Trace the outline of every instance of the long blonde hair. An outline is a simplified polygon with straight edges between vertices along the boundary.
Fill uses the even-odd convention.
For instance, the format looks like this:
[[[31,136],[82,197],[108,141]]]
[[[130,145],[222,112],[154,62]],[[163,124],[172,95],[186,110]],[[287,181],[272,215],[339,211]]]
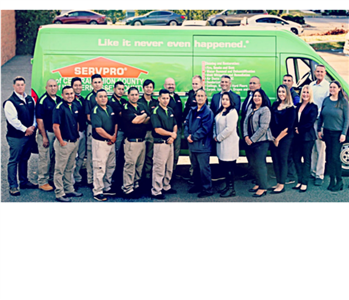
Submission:
[[[302,97],[303,91],[305,89],[307,89],[309,93],[309,103],[314,103],[313,92],[312,88],[308,85],[304,85],[302,88],[300,95],[300,103],[304,102],[302,101]]]
[[[290,90],[287,85],[283,84],[281,84],[277,89],[277,101],[281,102],[281,101],[278,96],[278,92],[280,88],[284,88],[286,91],[285,108],[292,107],[294,106]]]

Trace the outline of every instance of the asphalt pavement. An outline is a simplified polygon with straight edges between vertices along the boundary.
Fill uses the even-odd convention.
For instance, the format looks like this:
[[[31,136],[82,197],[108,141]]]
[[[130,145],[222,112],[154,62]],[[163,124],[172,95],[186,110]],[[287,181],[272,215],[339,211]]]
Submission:
[[[310,180],[307,193],[301,193],[290,188],[294,185],[286,185],[286,192],[278,195],[268,193],[267,196],[260,198],[253,198],[251,194],[247,190],[253,187],[251,180],[243,180],[239,177],[244,173],[247,164],[239,162],[238,166],[237,179],[235,183],[236,197],[226,198],[220,198],[217,191],[223,185],[223,181],[214,181],[213,183],[215,194],[211,197],[200,199],[196,197],[196,194],[188,194],[187,191],[191,186],[187,181],[182,178],[174,180],[173,187],[178,193],[174,195],[168,195],[165,202],[349,202],[349,177],[344,178],[345,184],[344,190],[339,192],[329,192],[326,188],[329,182],[328,176],[326,176],[324,184],[320,187],[316,186]],[[1,202],[55,202],[55,196],[53,192],[46,192],[39,190],[21,190],[21,195],[17,197],[10,196],[7,179],[7,164],[9,156],[8,145],[6,139],[6,122],[3,111],[1,111]],[[1,104],[12,94],[12,81],[15,76],[21,75],[26,78],[26,93],[30,95],[31,77],[31,66],[30,62],[31,56],[16,56],[1,67]],[[336,63],[332,66],[349,82],[348,77],[348,57],[334,53],[325,54],[320,52],[319,54]],[[37,174],[38,154],[33,154],[29,161],[29,180],[35,183],[37,182]],[[78,190],[83,193],[83,197],[79,198],[73,198],[73,202],[98,202],[93,199],[92,191],[88,187],[83,187]],[[141,198],[128,200],[122,198],[112,197],[108,197],[108,202],[156,202],[148,196],[142,196]],[[271,186],[275,184],[275,179],[271,177],[274,173],[271,163],[268,163],[269,184]],[[178,168],[179,173],[183,175],[187,173],[189,165],[180,165]],[[217,174],[218,165],[214,164],[212,165],[213,177]]]

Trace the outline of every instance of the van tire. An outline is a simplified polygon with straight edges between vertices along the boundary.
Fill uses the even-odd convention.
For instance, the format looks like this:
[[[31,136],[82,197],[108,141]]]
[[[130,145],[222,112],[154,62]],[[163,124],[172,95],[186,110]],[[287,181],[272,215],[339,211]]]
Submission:
[[[223,20],[218,20],[215,22],[215,26],[225,26],[225,24]]]
[[[291,30],[294,34],[298,35],[298,30],[295,28],[291,28]]]
[[[342,172],[343,176],[349,176],[349,143],[348,138],[346,143],[343,143],[340,155],[340,157],[342,164]]]
[[[91,25],[97,25],[97,22],[94,20],[89,23]]]
[[[53,23],[56,24],[62,24],[62,22],[58,20],[57,20]]]
[[[174,20],[171,21],[167,24],[170,26],[177,26],[178,25],[176,21]]]
[[[139,21],[135,21],[133,25],[136,26],[140,26],[143,24]]]

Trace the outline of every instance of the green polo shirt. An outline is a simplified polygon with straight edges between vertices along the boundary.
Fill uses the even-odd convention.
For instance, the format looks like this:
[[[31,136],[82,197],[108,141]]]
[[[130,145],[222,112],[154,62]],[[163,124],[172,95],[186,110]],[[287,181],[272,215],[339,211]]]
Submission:
[[[176,118],[175,118],[173,109],[171,107],[167,107],[167,110],[163,109],[159,104],[153,111],[151,118],[152,128],[153,126],[152,134],[154,138],[154,142],[163,142],[161,141],[166,140],[170,137],[168,136],[162,136],[155,132],[155,128],[161,128],[167,131],[172,132],[175,125],[177,125]]]
[[[91,116],[92,132],[92,137],[97,140],[105,141],[109,139],[107,139],[101,136],[97,133],[96,128],[101,128],[105,130],[108,134],[113,135],[114,135],[115,131],[115,124],[117,124],[117,120],[116,115],[113,110],[108,104],[106,107],[106,109],[104,109],[98,105],[96,105],[92,110]]]

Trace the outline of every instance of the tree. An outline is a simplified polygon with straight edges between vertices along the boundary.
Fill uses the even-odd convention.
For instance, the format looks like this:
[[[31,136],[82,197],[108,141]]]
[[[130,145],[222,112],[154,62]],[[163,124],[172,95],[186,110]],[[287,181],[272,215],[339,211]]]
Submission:
[[[112,23],[123,20],[125,18],[126,12],[125,10],[93,10],[96,12],[106,15],[107,18],[111,18],[109,19],[113,22]]]

